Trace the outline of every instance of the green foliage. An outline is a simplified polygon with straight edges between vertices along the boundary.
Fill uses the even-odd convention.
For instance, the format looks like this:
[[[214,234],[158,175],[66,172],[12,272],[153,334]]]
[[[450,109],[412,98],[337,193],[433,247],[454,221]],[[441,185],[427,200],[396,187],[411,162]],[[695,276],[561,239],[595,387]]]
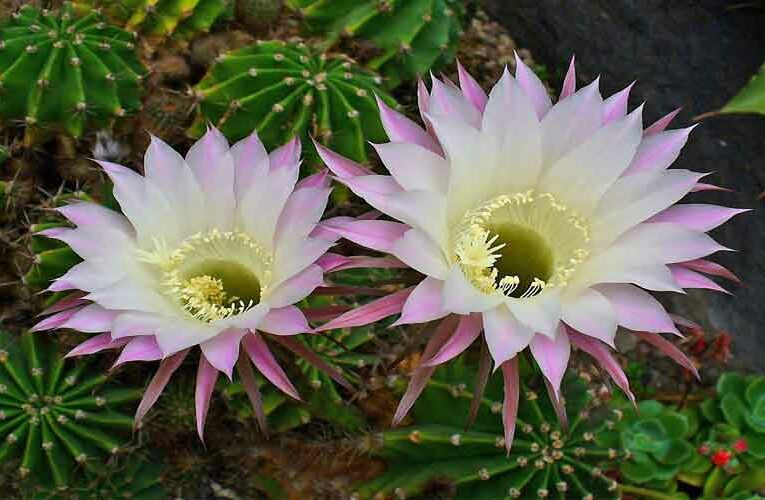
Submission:
[[[44,220],[30,228],[31,235],[29,247],[34,256],[32,265],[22,279],[23,283],[27,286],[34,289],[43,289],[50,285],[52,281],[63,275],[72,267],[83,260],[66,244],[57,240],[35,234],[45,230],[69,226],[62,217],[51,213]],[[82,192],[59,195],[53,202],[53,206],[61,206],[72,200],[94,201],[88,195]]]
[[[79,12],[89,12],[96,8],[100,9],[109,19],[124,26],[126,30],[138,32],[153,42],[160,42],[169,37],[176,41],[187,42],[200,33],[208,32],[216,22],[230,17],[233,11],[233,0],[76,0],[74,4]]]
[[[471,403],[475,370],[460,361],[438,369],[414,408],[415,426],[387,431],[372,440],[372,453],[387,460],[388,469],[380,476],[357,487],[360,498],[431,498],[430,493],[436,486],[456,488],[456,499],[484,500],[508,498],[569,498],[606,499],[618,497],[617,483],[604,474],[624,456],[618,447],[601,446],[596,437],[615,425],[618,415],[592,400],[583,381],[577,378],[567,378],[564,387],[571,424],[569,434],[560,429],[554,410],[547,397],[540,395],[524,383],[518,417],[516,434],[510,455],[506,454],[501,420],[502,402],[502,381],[494,376],[486,388],[476,420],[470,430],[465,430],[464,421]]]
[[[102,127],[114,120],[140,108],[141,82],[146,71],[136,58],[133,35],[105,23],[100,15],[94,12],[80,18],[75,15],[70,5],[66,3],[60,13],[38,10],[28,5],[24,6],[9,19],[0,24],[0,117],[11,120],[23,120],[27,126],[27,144],[36,141],[34,132],[39,127],[53,127],[75,137],[81,136],[87,125]]]
[[[105,453],[114,454],[118,452],[133,424],[132,417],[115,411],[121,404],[137,400],[141,395],[140,389],[103,387],[108,377],[89,372],[85,363],[69,364],[58,354],[56,344],[40,334],[24,334],[18,343],[7,333],[0,333],[0,444],[0,462],[20,456],[19,475],[33,478],[35,483],[65,488],[75,483],[76,466],[98,470],[101,465],[95,459]]]
[[[374,94],[393,106],[396,102],[378,87],[379,78],[360,68],[344,57],[318,55],[303,44],[286,44],[282,42],[272,41],[249,46],[222,56],[196,88],[196,93],[201,102],[197,121],[190,131],[195,137],[202,134],[209,120],[231,140],[238,140],[250,134],[255,127],[261,139],[269,150],[280,146],[296,135],[302,137],[308,150],[312,149],[308,135],[313,136],[338,152],[360,162],[367,159],[367,141],[384,141],[386,137],[380,121]]]
[[[760,69],[759,73],[754,76],[741,91],[722,108],[721,113],[754,113],[765,114],[765,63]]]
[[[268,384],[259,376],[257,381],[263,396],[264,409],[269,421],[269,427],[277,432],[283,432],[308,423],[315,417],[336,425],[341,428],[352,431],[359,431],[366,426],[366,421],[358,409],[344,402],[335,384],[328,376],[303,359],[298,359],[296,363],[301,375],[295,379],[304,403],[296,402]],[[361,380],[352,370],[373,364],[378,359],[373,355],[354,352],[374,337],[371,326],[351,329],[337,330],[324,335],[302,335],[294,338],[321,356],[326,363],[342,373],[344,377],[357,385]],[[219,387],[227,403],[239,420],[250,421],[256,417],[241,383],[229,384],[224,382]]]
[[[49,489],[38,492],[32,499],[37,500],[101,500],[122,498],[136,500],[160,500],[168,498],[161,484],[160,472],[161,467],[148,461],[139,453],[127,455],[124,459],[115,460],[104,467],[94,468],[88,471],[85,479],[70,490],[63,492],[56,489]]]
[[[742,493],[748,493],[765,488],[765,376],[745,376],[735,373],[725,373],[720,378],[717,385],[717,397],[705,401],[700,408],[705,431],[700,434],[698,450],[703,454],[703,467],[688,478],[689,482],[703,485],[705,495],[711,498],[722,494],[726,496]]]
[[[644,485],[664,491],[674,491],[677,486],[675,481],[678,474],[696,458],[695,449],[689,440],[697,430],[699,424],[691,412],[680,413],[655,401],[649,400],[639,403],[637,413],[632,405],[624,406],[622,419],[616,429],[598,435],[598,441],[605,446],[620,446],[628,453],[628,459],[620,462],[620,473],[625,483]]]
[[[452,62],[456,53],[465,18],[463,0],[291,0],[292,7],[299,8],[311,32],[328,37],[328,44],[332,44],[344,35],[370,41],[380,52],[368,63],[371,68],[382,73],[387,78],[387,85],[391,88]]]

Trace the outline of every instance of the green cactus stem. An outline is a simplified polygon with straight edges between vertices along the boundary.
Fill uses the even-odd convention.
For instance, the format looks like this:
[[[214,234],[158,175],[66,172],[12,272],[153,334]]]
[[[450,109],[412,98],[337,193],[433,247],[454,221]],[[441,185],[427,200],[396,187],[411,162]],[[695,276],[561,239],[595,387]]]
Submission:
[[[217,62],[194,91],[200,102],[198,119],[189,131],[194,137],[202,134],[207,123],[211,122],[231,140],[241,140],[255,128],[268,149],[280,146],[296,135],[303,138],[306,149],[311,150],[310,135],[342,154],[358,161],[366,161],[368,141],[385,141],[385,136],[374,95],[395,107],[395,101],[379,87],[380,79],[342,56],[329,56],[315,53],[302,43],[294,44],[272,41],[254,45],[220,56]]]
[[[98,467],[96,458],[107,454],[112,455],[118,452],[129,437],[133,422],[132,417],[116,411],[119,406],[140,399],[141,391],[136,388],[103,387],[108,377],[89,372],[85,363],[68,363],[58,354],[56,344],[40,334],[24,334],[17,343],[10,334],[0,332],[0,462],[20,456],[19,475],[24,478],[29,477],[37,484],[50,485],[63,490],[76,483],[76,468]]]
[[[70,5],[66,3],[60,12],[42,11],[26,5],[0,25],[0,118],[25,122],[27,129],[26,141],[28,145],[37,141],[41,128],[52,128],[77,137],[81,136],[88,125],[105,127],[115,119],[136,111],[140,106],[141,82],[146,72],[136,58],[134,35],[107,24],[100,15],[94,12],[80,18],[75,15]]]

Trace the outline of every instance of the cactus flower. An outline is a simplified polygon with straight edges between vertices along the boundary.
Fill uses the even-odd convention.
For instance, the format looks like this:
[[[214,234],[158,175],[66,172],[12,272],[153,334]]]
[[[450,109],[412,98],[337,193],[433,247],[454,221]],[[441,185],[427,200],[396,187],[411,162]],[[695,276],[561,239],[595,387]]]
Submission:
[[[47,311],[51,315],[36,325],[35,330],[66,328],[97,334],[70,352],[68,356],[88,355],[108,349],[122,349],[116,364],[141,361],[160,361],[159,367],[138,408],[136,422],[144,416],[193,347],[201,348],[196,389],[197,427],[201,436],[215,381],[221,371],[231,378],[235,365],[265,429],[265,419],[252,370],[252,364],[277,387],[294,398],[300,397],[269,349],[269,342],[279,343],[316,363],[318,359],[289,336],[312,331],[303,313],[294,305],[323,283],[323,268],[316,262],[334,242],[313,233],[326,206],[330,189],[324,172],[297,182],[301,151],[298,138],[268,154],[255,133],[231,147],[219,131],[211,128],[189,151],[185,159],[160,139],[153,138],[144,158],[144,176],[112,162],[99,162],[114,183],[114,193],[122,214],[93,203],[79,202],[58,209],[77,227],[52,229],[44,235],[66,242],[83,260],[50,286],[50,291],[77,291]]]
[[[518,354],[528,348],[542,371],[561,418],[566,419],[559,391],[573,345],[595,358],[629,396],[629,381],[611,352],[618,325],[624,327],[695,372],[690,360],[659,333],[679,334],[673,319],[648,291],[683,292],[684,287],[723,290],[705,274],[736,279],[728,270],[704,258],[725,249],[705,233],[742,211],[705,204],[677,204],[687,193],[717,188],[699,182],[705,175],[671,167],[693,128],[666,130],[676,111],[644,129],[642,106],[628,113],[628,98],[631,86],[605,99],[600,95],[598,79],[577,91],[573,60],[557,102],[553,104],[543,83],[518,57],[515,77],[506,71],[488,96],[461,66],[458,85],[433,78],[431,91],[420,81],[419,106],[424,128],[379,102],[380,114],[390,142],[374,146],[390,175],[379,175],[320,146],[321,156],[340,182],[393,220],[328,221],[325,228],[369,248],[390,254],[425,276],[416,287],[400,291],[328,323],[323,328],[341,327],[401,311],[398,325],[428,322],[444,318],[425,348],[423,363],[416,369],[393,422],[399,422],[409,410],[436,365],[449,361],[481,337],[485,342],[483,371],[488,377],[491,361],[504,372],[506,446],[511,444],[518,401]]]

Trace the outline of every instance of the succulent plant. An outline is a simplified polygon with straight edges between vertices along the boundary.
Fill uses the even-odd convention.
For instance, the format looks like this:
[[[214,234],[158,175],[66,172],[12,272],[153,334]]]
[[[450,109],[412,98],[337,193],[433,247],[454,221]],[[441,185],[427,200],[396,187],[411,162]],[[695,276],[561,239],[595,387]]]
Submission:
[[[105,453],[114,454],[119,451],[132,427],[133,417],[115,411],[120,405],[139,399],[141,394],[140,390],[128,388],[103,387],[108,377],[89,372],[84,363],[70,364],[58,355],[56,343],[38,334],[23,334],[18,342],[8,333],[0,333],[0,462],[16,456],[20,457],[19,475],[33,478],[35,483],[64,489],[73,484],[76,464],[88,469],[95,458]]]
[[[604,446],[619,446],[627,452],[627,459],[620,462],[619,468],[622,482],[668,492],[676,491],[678,474],[692,465],[696,455],[695,450],[689,439],[694,435],[698,428],[698,421],[692,412],[678,412],[653,400],[639,402],[637,409],[631,405],[624,406],[622,410],[623,416],[616,429],[598,434],[597,441]]]
[[[267,26],[276,20],[283,6],[282,0],[237,0],[236,9],[238,19],[249,27],[257,29]]]
[[[738,494],[750,494],[754,491],[765,489],[765,376],[745,376],[735,373],[725,373],[720,378],[717,385],[717,397],[705,401],[700,408],[706,431],[699,436],[698,449],[704,465],[685,477],[686,481],[703,487],[704,495],[709,498],[716,498],[723,494],[726,498]]]
[[[159,42],[171,37],[175,41],[186,42],[200,33],[208,32],[215,23],[232,15],[233,11],[233,0],[122,0],[118,1],[108,0],[77,0],[73,3],[78,11],[85,13],[98,9],[114,22],[124,25],[126,30],[138,32],[153,42]]]
[[[42,127],[54,128],[76,137],[80,137],[88,124],[105,127],[114,119],[136,111],[140,106],[141,83],[146,71],[136,58],[133,35],[105,23],[96,11],[78,18],[69,4],[65,4],[60,12],[42,11],[26,5],[0,25],[0,117],[9,120],[23,120],[27,126],[26,144],[34,143]]]
[[[560,428],[555,412],[548,400],[524,384],[518,418],[519,435],[515,438],[510,454],[506,453],[500,414],[502,410],[502,383],[495,377],[491,378],[482,397],[478,414],[470,430],[465,430],[464,419],[473,398],[471,391],[476,371],[461,361],[438,370],[414,407],[415,426],[387,431],[370,439],[372,452],[388,461],[388,468],[380,477],[359,485],[355,493],[360,498],[431,498],[428,493],[437,486],[456,489],[454,499],[527,498],[566,498],[606,499],[618,497],[618,484],[606,475],[608,467],[613,467],[624,456],[619,448],[601,446],[595,437],[614,425],[619,416],[590,397],[582,380],[571,376],[564,381],[568,412],[572,416],[569,433]]]
[[[43,236],[36,236],[36,234],[46,230],[69,226],[63,218],[53,214],[47,214],[44,220],[30,227],[31,234],[29,247],[34,257],[30,268],[21,280],[27,286],[37,290],[46,288],[52,281],[66,273],[73,266],[81,262],[81,258],[65,243]],[[54,206],[62,206],[68,202],[77,200],[94,201],[86,194],[80,191],[73,193],[68,193],[56,196],[50,203]]]
[[[261,376],[256,376],[256,382],[262,394],[264,412],[268,420],[269,430],[278,433],[287,431],[311,422],[311,413],[304,405],[294,402],[280,392],[268,385]],[[256,416],[242,382],[231,383],[220,379],[217,386],[227,406],[235,418],[244,423],[254,421]]]
[[[150,462],[140,453],[132,453],[122,458],[113,460],[101,467],[89,470],[84,480],[78,482],[77,486],[65,492],[54,489],[44,489],[36,493],[31,499],[36,500],[103,500],[107,499],[160,500],[167,498],[161,482],[159,466]]]
[[[318,55],[302,43],[294,44],[272,41],[246,47],[221,56],[195,90],[200,103],[200,111],[195,124],[190,130],[191,135],[200,135],[210,121],[231,140],[243,139],[255,127],[267,148],[277,147],[296,135],[303,137],[305,146],[311,148],[308,136],[312,136],[343,154],[359,161],[367,160],[367,141],[382,141],[385,137],[375,100],[376,95],[390,105],[396,105],[392,98],[378,87],[379,78],[357,66],[346,57]]]
[[[351,36],[372,42],[379,50],[379,54],[367,63],[373,69],[380,72],[386,77],[388,86],[392,88],[404,81],[410,80],[451,62],[455,55],[465,19],[465,9],[463,0],[292,0],[290,4],[300,10],[311,32],[327,36],[329,45],[343,36]]]

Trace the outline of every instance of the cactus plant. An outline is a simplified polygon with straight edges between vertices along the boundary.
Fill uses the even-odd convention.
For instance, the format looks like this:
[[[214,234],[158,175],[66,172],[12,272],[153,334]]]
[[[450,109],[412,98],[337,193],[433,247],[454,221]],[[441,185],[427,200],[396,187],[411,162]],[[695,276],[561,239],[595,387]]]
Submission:
[[[43,289],[49,285],[52,281],[66,273],[73,266],[81,262],[81,258],[65,243],[43,236],[35,236],[40,232],[61,227],[69,227],[63,218],[53,214],[47,214],[44,220],[30,227],[31,234],[29,248],[34,256],[31,267],[23,277],[22,281],[26,286],[38,290]],[[86,193],[80,192],[60,194],[51,200],[51,205],[55,207],[64,205],[68,202],[77,200],[94,201]]]
[[[160,475],[160,467],[148,461],[142,453],[132,453],[122,458],[114,460],[97,470],[89,470],[86,478],[69,491],[65,492],[55,489],[42,489],[33,496],[32,500],[98,500],[122,498],[136,500],[160,500],[168,497],[162,487]]]
[[[124,442],[122,436],[128,435],[133,423],[132,417],[115,411],[120,405],[140,398],[140,390],[129,388],[102,388],[108,377],[87,372],[85,363],[71,365],[59,356],[54,342],[34,334],[24,334],[17,343],[9,333],[0,333],[0,463],[16,455],[21,457],[19,472],[22,477],[32,477],[36,483],[52,485],[62,490],[73,484],[76,464],[89,468],[92,460],[104,452],[111,454],[117,453]]]
[[[146,71],[136,58],[133,35],[105,23],[100,15],[94,12],[80,18],[75,15],[70,5],[66,3],[59,13],[37,10],[27,4],[0,26],[0,117],[10,120],[23,120],[27,126],[26,144],[34,143],[41,127],[48,126],[59,129],[78,138],[89,123],[101,126],[140,108],[141,81]]]
[[[344,404],[335,384],[328,375],[304,360],[300,359],[296,363],[302,375],[297,381],[305,403],[297,403],[265,384],[261,377],[257,380],[263,394],[264,407],[270,426],[277,432],[283,432],[307,423],[315,416],[350,431],[358,431],[366,425],[363,415],[355,407]],[[326,336],[318,335],[307,336],[296,339],[318,354],[328,365],[342,373],[345,378],[355,384],[359,382],[359,377],[351,370],[373,364],[378,358],[373,355],[360,353],[354,351],[375,337],[369,327],[333,331]],[[239,383],[231,384],[226,383],[220,387],[225,400],[240,420],[250,420],[255,418],[243,386]]]
[[[114,22],[124,25],[126,30],[139,32],[154,43],[160,42],[170,37],[178,42],[187,42],[196,35],[209,31],[216,22],[230,17],[233,12],[233,0],[123,0],[119,1],[107,0],[76,0],[73,5],[81,13],[91,12],[96,7]]]
[[[456,488],[456,499],[543,498],[574,498],[599,499],[618,498],[618,484],[606,476],[607,468],[614,466],[623,455],[618,448],[601,446],[594,437],[616,424],[619,414],[597,404],[587,392],[585,383],[580,378],[570,377],[565,381],[568,412],[573,416],[568,434],[560,428],[554,409],[547,399],[524,384],[518,416],[519,435],[515,439],[509,455],[505,451],[501,420],[502,404],[502,383],[495,377],[491,379],[484,393],[479,411],[471,429],[466,431],[463,420],[473,397],[468,388],[473,386],[476,371],[460,361],[438,370],[414,407],[415,426],[387,431],[371,439],[372,452],[388,460],[388,468],[381,476],[358,486],[356,493],[359,498],[429,498],[428,489],[438,484]]]
[[[746,493],[765,488],[765,376],[744,376],[734,373],[725,373],[720,378],[716,387],[718,397],[706,400],[701,406],[701,412],[707,431],[700,436],[698,449],[704,460],[706,467],[692,475],[687,475],[686,480],[693,484],[703,485],[705,496],[711,498]]]
[[[689,440],[697,431],[698,421],[692,412],[678,412],[655,401],[650,400],[640,402],[636,410],[631,404],[623,408],[623,416],[616,429],[597,435],[597,441],[604,446],[621,446],[628,454],[628,459],[621,462],[619,468],[623,482],[666,492],[673,492],[677,490],[677,478],[680,472],[690,467],[694,461],[696,454],[693,446]]]
[[[329,45],[342,36],[351,36],[371,41],[381,52],[369,62],[369,67],[382,73],[387,79],[388,86],[392,88],[404,81],[411,80],[433,69],[437,69],[451,62],[456,53],[465,18],[464,0],[291,0],[292,7],[298,7],[312,33],[327,34]]]
[[[267,148],[277,147],[296,134],[306,139],[310,134],[339,152],[358,161],[367,160],[367,141],[382,141],[385,137],[375,100],[375,94],[391,105],[396,105],[392,98],[378,87],[379,78],[360,68],[345,57],[318,55],[302,43],[292,44],[272,41],[246,47],[221,56],[195,90],[200,103],[200,113],[190,132],[193,136],[201,135],[207,123],[211,122],[231,140],[241,139],[251,132],[254,125]]]

